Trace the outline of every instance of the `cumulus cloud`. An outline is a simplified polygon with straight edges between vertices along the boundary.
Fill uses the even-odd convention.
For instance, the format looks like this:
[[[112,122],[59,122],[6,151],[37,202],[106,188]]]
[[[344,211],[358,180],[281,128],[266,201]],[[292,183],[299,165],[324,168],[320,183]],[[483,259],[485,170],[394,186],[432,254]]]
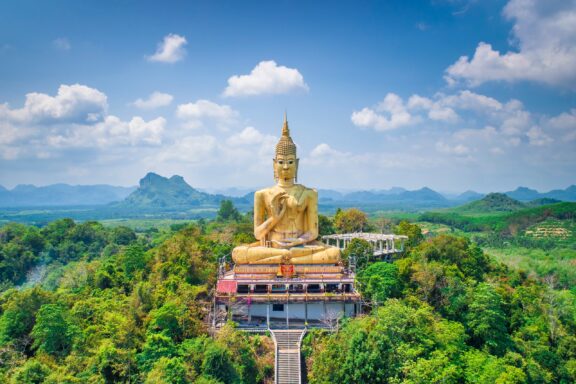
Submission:
[[[260,132],[260,131],[253,127],[246,127],[245,129],[238,133],[231,136],[227,139],[227,143],[232,146],[239,146],[256,144],[260,144],[266,140],[266,136]]]
[[[226,97],[249,96],[267,94],[281,94],[288,93],[295,90],[302,90],[306,91],[309,89],[302,75],[297,69],[280,66],[274,61],[262,61],[247,75],[234,75],[228,79],[228,85],[222,95]]]
[[[366,107],[359,111],[352,112],[351,120],[356,126],[363,127],[372,128],[378,131],[385,131],[394,129],[416,123],[417,119],[410,114],[407,110],[402,99],[397,95],[393,93],[388,93],[382,102],[374,109]]]
[[[568,112],[564,112],[558,115],[544,120],[543,125],[560,137],[560,140],[564,142],[568,142],[576,141],[576,109],[572,109]]]
[[[415,95],[408,97],[406,101],[392,93],[387,94],[383,102],[373,109],[369,107],[352,113],[351,119],[354,124],[360,127],[369,127],[379,131],[385,131],[405,126],[421,127],[430,132],[436,132],[436,137],[430,140],[435,143],[436,153],[468,161],[475,157],[479,162],[482,156],[494,154],[499,155],[507,154],[511,156],[518,151],[533,151],[537,148],[549,147],[554,143],[560,149],[576,140],[576,108],[552,117],[531,112],[519,101],[515,99],[503,101],[467,90],[450,94],[438,93],[430,97]],[[319,146],[313,154],[328,152],[329,147]]]
[[[172,95],[165,93],[157,92],[153,92],[147,99],[143,99],[139,98],[132,103],[135,107],[142,109],[153,109],[170,105],[173,99]]]
[[[515,22],[512,31],[514,43],[518,46],[517,51],[500,52],[494,49],[490,43],[479,42],[473,57],[462,56],[453,64],[446,69],[446,80],[450,85],[462,80],[473,86],[490,81],[512,81],[527,80],[576,89],[576,5],[574,1],[562,1],[510,0],[502,12],[506,18]]]
[[[536,146],[543,146],[552,143],[553,139],[549,136],[543,132],[543,130],[539,127],[532,127],[527,133],[527,135],[529,139],[530,144]]]
[[[174,63],[183,59],[186,53],[184,46],[188,43],[185,37],[175,34],[169,34],[164,37],[163,41],[159,43],[156,52],[152,55],[147,57],[148,60],[153,62]]]
[[[239,114],[228,105],[222,105],[206,100],[202,99],[194,102],[178,105],[176,113],[177,117],[184,121],[187,128],[194,129],[203,126],[205,121],[209,120],[214,122],[221,127],[231,124],[236,120]]]
[[[51,132],[46,138],[46,143],[53,148],[73,148],[92,147],[96,146],[101,147],[124,146],[151,145],[160,145],[162,142],[162,135],[164,131],[166,123],[165,119],[161,117],[148,121],[138,116],[133,117],[130,121],[123,121],[119,118],[110,114],[102,121],[89,128],[88,127],[79,125],[70,127],[64,127],[60,130]]]
[[[26,100],[23,108],[17,109],[11,109],[5,104],[0,106],[0,117],[4,117],[10,121],[25,123],[45,124],[66,122],[73,123],[94,123],[101,120],[105,116],[108,107],[106,95],[98,90],[84,85],[76,84],[72,85],[60,85],[56,96],[52,96],[42,93],[27,93]]]
[[[60,85],[56,96],[39,93],[28,93],[23,108],[12,109],[6,104],[0,104],[0,152],[5,159],[14,159],[18,157],[26,157],[49,158],[59,151],[76,148],[96,148],[130,146],[153,146],[161,144],[167,121],[162,117],[147,121],[138,116],[134,116],[128,121],[124,121],[117,117],[108,114],[107,96],[99,90],[83,85]]]
[[[431,120],[440,121],[451,123],[458,121],[458,116],[456,112],[451,108],[444,105],[446,103],[435,102],[430,99],[418,95],[414,95],[409,98],[408,103],[408,107],[411,109],[422,109],[428,111],[428,116]]]

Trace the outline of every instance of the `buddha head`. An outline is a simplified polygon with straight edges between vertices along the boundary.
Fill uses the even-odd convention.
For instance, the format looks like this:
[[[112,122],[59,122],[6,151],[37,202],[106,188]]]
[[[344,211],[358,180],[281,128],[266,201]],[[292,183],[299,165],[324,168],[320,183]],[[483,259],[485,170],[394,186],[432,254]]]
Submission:
[[[299,160],[296,155],[296,146],[290,136],[287,120],[285,114],[282,131],[282,135],[276,146],[275,157],[273,160],[274,170],[274,177],[276,182],[291,183],[295,182],[297,179],[298,163]]]

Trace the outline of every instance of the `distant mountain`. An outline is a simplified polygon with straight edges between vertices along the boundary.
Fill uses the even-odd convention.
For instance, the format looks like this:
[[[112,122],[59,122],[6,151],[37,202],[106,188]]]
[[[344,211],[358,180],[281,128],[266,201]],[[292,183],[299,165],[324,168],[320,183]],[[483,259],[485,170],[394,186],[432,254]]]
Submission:
[[[27,184],[28,185],[17,185],[12,191],[0,186],[0,207],[24,207],[73,206],[102,205],[121,200],[134,191],[135,187],[122,187],[106,185],[88,185],[76,186],[65,184],[56,184],[39,187]]]
[[[319,201],[335,201],[342,200],[344,196],[342,193],[334,190],[326,189],[319,189],[318,191]]]
[[[526,205],[532,207],[536,207],[553,204],[560,203],[561,201],[556,199],[548,198],[540,198],[528,202]]]
[[[232,197],[242,197],[254,191],[254,188],[243,188],[232,187],[228,188],[220,188],[216,189],[202,188],[197,188],[199,191],[207,193]]]
[[[148,173],[145,177],[140,180],[138,188],[122,201],[114,205],[123,208],[158,209],[173,209],[184,208],[207,205],[216,205],[226,197],[219,195],[213,195],[203,192],[198,191],[185,182],[182,176],[175,175],[169,178],[164,177],[154,173]]]
[[[392,188],[385,190],[380,190],[376,191],[377,194],[386,195],[397,195],[407,191],[405,188],[399,187],[392,187]]]
[[[448,200],[444,196],[437,192],[427,187],[425,187],[418,190],[412,191],[407,191],[400,193],[397,197],[401,200],[411,200],[428,201],[445,202]]]
[[[545,193],[541,193],[536,190],[525,187],[518,187],[516,190],[504,193],[510,197],[520,201],[526,202],[538,199],[547,198],[555,199],[561,201],[567,201],[576,202],[576,185],[572,185],[567,188],[563,190],[558,189],[550,191]]]
[[[500,212],[511,212],[526,208],[528,206],[502,193],[490,193],[481,199],[453,209],[454,211],[461,212],[473,212],[477,213]]]
[[[570,186],[564,190],[553,190],[549,192],[545,193],[543,197],[556,199],[564,201],[576,202],[576,185],[572,185]]]
[[[518,187],[516,190],[504,193],[508,196],[514,199],[521,201],[529,201],[534,200],[540,198],[542,198],[541,194],[536,190],[525,187]]]
[[[470,190],[468,190],[459,195],[454,199],[457,200],[465,202],[468,202],[481,199],[486,195]]]
[[[341,199],[345,201],[370,202],[390,202],[413,201],[424,201],[445,202],[446,198],[437,192],[429,188],[425,187],[421,189],[413,191],[409,191],[402,188],[394,187],[393,189],[375,192],[371,191],[360,191],[348,193]]]

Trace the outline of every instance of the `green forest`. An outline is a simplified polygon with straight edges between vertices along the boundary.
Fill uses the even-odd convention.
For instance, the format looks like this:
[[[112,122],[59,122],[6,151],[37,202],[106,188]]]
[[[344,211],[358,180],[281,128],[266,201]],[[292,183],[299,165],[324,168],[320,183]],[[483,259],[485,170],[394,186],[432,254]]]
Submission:
[[[199,220],[144,228],[60,219],[39,227],[9,222],[0,228],[0,382],[13,383],[272,383],[274,374],[274,344],[268,336],[242,333],[231,323],[212,335],[208,319],[219,257],[228,256],[235,245],[253,241],[250,215],[241,215],[230,202],[224,202],[215,220]],[[391,263],[372,258],[369,245],[356,239],[343,254],[345,260],[353,254],[358,261],[357,284],[364,298],[363,315],[353,319],[341,319],[335,331],[309,330],[303,347],[308,383],[576,383],[576,283],[569,269],[576,267],[575,243],[570,236],[547,236],[546,226],[574,229],[573,218],[561,207],[552,209],[542,219],[535,207],[527,220],[516,211],[481,228],[463,228],[459,218],[450,226],[440,216],[420,217],[418,222],[387,220],[385,224],[393,232],[410,236],[406,251]],[[338,212],[334,217],[320,216],[320,234],[360,229],[378,231],[383,220],[352,209]],[[428,225],[446,225],[447,231],[422,231]],[[509,262],[519,252],[524,259]],[[480,215],[473,224],[483,223]]]

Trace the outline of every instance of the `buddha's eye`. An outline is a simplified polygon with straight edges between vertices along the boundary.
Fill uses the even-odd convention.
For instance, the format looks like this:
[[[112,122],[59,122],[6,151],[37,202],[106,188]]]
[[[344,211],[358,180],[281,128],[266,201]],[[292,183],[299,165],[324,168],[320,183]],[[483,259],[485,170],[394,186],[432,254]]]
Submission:
[[[290,160],[289,163],[291,165],[294,163],[293,160]]]
[[[279,160],[278,163],[282,165],[284,162],[281,160]]]

